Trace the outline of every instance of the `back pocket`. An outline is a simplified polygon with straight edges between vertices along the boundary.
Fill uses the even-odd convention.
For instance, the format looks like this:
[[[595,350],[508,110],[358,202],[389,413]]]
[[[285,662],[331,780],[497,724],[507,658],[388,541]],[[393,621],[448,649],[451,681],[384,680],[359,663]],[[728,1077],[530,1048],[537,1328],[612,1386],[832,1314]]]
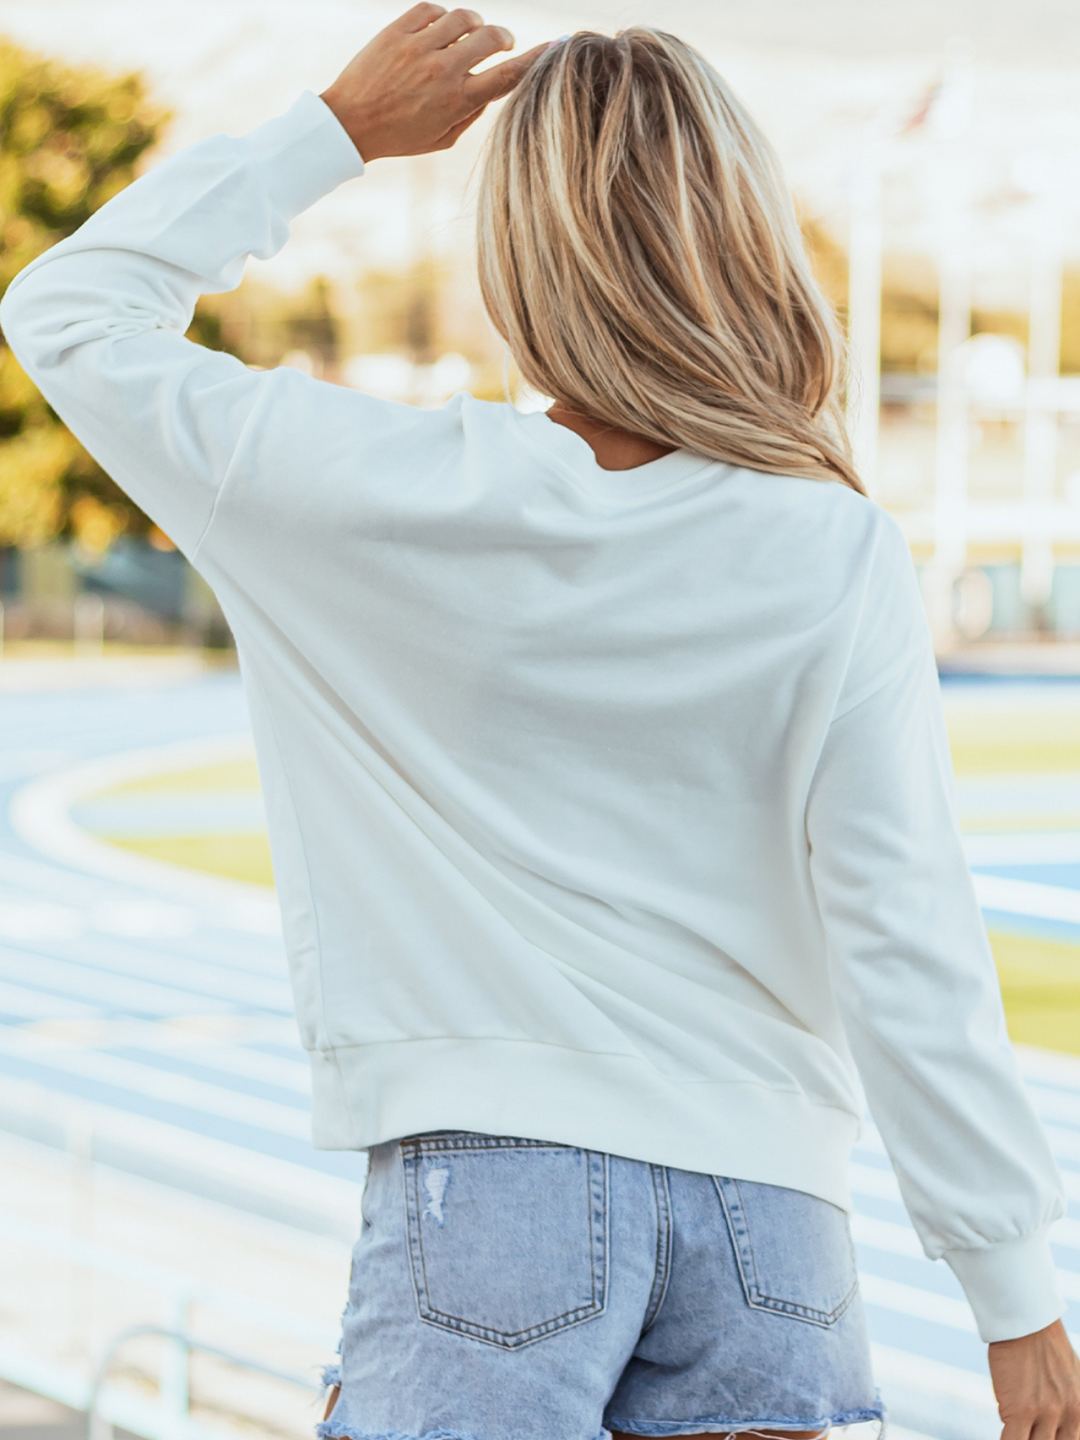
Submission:
[[[411,1265],[421,1320],[503,1348],[515,1349],[601,1314],[606,1304],[608,1167],[605,1155],[545,1142],[456,1132],[414,1137],[402,1142]]]
[[[713,1177],[730,1233],[747,1303],[753,1308],[778,1312],[825,1328],[837,1324],[858,1293],[857,1271],[847,1215],[836,1206],[803,1192],[765,1184]]]

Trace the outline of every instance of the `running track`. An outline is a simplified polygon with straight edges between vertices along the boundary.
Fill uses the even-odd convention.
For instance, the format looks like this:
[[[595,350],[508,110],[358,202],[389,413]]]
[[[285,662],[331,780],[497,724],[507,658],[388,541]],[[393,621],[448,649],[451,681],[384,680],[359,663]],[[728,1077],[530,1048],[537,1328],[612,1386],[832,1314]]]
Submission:
[[[27,829],[26,787],[125,751],[242,736],[248,726],[239,682],[231,673],[141,687],[0,693],[0,1127],[54,1145],[68,1144],[73,1124],[91,1138],[95,1160],[348,1240],[354,1222],[362,1156],[314,1151],[308,1142],[308,1067],[297,1042],[282,950],[270,902],[199,878],[159,884],[134,863],[106,875]],[[999,1433],[980,1344],[965,1300],[945,1265],[926,1262],[899,1200],[896,1181],[872,1128],[853,1157],[854,1233],[881,1388],[897,1425],[945,1440],[974,1440]],[[1080,941],[1080,864],[1080,835],[1058,835],[1052,854],[1029,838],[1003,850],[981,838],[983,900],[1008,927]],[[1057,1253],[1075,1342],[1080,1331],[1080,1062],[1029,1050],[1021,1058],[1033,1098],[1049,1129],[1069,1189],[1070,1215],[1057,1229]]]

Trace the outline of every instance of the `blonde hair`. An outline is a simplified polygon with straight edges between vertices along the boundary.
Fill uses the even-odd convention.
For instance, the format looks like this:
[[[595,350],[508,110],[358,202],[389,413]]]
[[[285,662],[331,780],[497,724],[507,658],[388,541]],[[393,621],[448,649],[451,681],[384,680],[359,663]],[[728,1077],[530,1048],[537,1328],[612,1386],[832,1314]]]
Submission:
[[[664,32],[636,26],[611,37],[583,30],[554,46],[536,61],[505,104],[489,136],[480,182],[478,228],[480,282],[485,305],[527,383],[575,412],[659,442],[756,470],[841,481],[861,492],[834,396],[843,353],[835,319],[810,270],[794,209],[773,150],[725,82],[692,47]]]

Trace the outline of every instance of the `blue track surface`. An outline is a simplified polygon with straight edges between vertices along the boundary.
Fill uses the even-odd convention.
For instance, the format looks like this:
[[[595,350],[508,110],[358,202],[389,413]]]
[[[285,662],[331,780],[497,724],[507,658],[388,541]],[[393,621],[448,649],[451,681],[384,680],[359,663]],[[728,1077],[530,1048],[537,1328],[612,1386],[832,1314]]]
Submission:
[[[57,1143],[56,1123],[27,1108],[26,1096],[48,1092],[117,1120],[103,1131],[96,1158],[315,1228],[323,1222],[299,1200],[268,1200],[256,1159],[290,1176],[322,1177],[345,1196],[363,1173],[361,1156],[312,1150],[307,1138],[308,1083],[305,1057],[297,1044],[281,940],[182,897],[81,870],[47,857],[20,838],[8,819],[8,801],[32,779],[97,756],[243,731],[248,723],[239,680],[224,675],[149,688],[6,694],[0,699],[0,1028],[0,1125]],[[950,1440],[998,1433],[985,1391],[985,1352],[951,1271],[923,1259],[877,1135],[871,1128],[854,1156],[855,1237],[882,1388],[899,1423]],[[1080,1063],[1030,1052],[1022,1059],[1032,1094],[1047,1123],[1070,1188],[1071,1215],[1059,1231],[1058,1257],[1070,1300],[1069,1329],[1080,1332]],[[1080,889],[1080,859],[978,867],[986,873],[1068,889]],[[994,921],[1022,932],[1080,940],[1080,925],[1000,912]],[[202,1145],[217,1157],[241,1157],[230,1171],[190,1162]],[[221,823],[234,823],[239,810],[224,808]],[[196,1142],[185,1150],[169,1136]]]

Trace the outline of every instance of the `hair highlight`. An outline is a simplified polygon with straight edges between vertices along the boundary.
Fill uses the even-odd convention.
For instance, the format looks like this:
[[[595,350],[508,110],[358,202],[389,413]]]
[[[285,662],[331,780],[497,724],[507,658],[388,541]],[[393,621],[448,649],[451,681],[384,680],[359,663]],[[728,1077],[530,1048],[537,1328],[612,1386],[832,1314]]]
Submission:
[[[692,47],[664,32],[638,26],[610,37],[583,30],[540,56],[505,104],[488,138],[478,193],[479,282],[488,312],[528,384],[574,411],[666,445],[682,447],[731,464],[767,472],[838,480],[865,494],[853,465],[836,398],[844,349],[834,316],[812,274],[789,193],[771,147],[727,84]]]

